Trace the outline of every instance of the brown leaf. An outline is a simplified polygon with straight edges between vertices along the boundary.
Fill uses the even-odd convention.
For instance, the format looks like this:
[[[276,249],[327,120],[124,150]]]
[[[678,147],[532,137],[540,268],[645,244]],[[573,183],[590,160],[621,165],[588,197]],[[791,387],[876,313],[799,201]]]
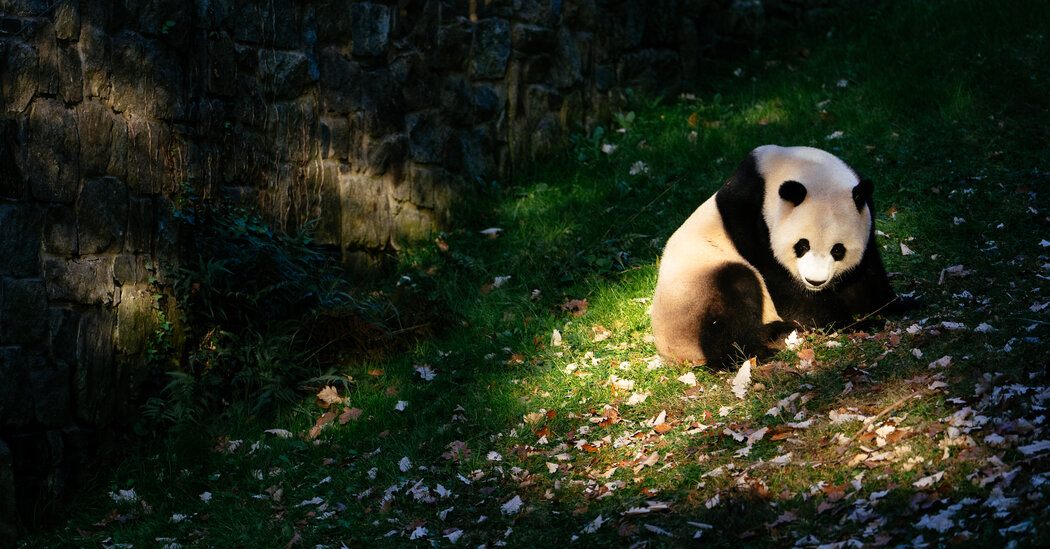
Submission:
[[[570,312],[577,317],[581,316],[586,313],[588,305],[587,299],[573,299],[568,301],[560,306],[561,309]]]
[[[835,502],[841,500],[845,495],[845,489],[844,485],[829,485],[822,488],[822,489],[829,502]]]
[[[817,510],[817,514],[821,514],[827,511],[835,508],[836,506],[826,501],[823,501],[818,504]]]
[[[815,351],[811,348],[804,348],[797,351],[798,358],[802,361],[811,361],[815,360]]]
[[[442,457],[448,460],[453,460],[458,461],[469,457],[470,451],[467,444],[459,440],[455,440],[447,445],[450,450],[442,454]]]
[[[669,431],[674,427],[666,423],[662,423],[657,425],[652,428],[659,434],[663,434]]]
[[[376,368],[368,370],[368,375],[370,375],[376,377],[381,376],[384,374],[384,370],[380,368]]]
[[[766,527],[771,529],[782,524],[793,522],[797,519],[797,514],[792,511],[786,511],[786,512],[777,517],[777,519],[771,523],[767,523]]]
[[[326,408],[333,404],[337,404],[342,403],[344,399],[338,395],[338,391],[334,386],[327,385],[315,395],[320,402],[320,405],[324,408]]]
[[[612,336],[612,332],[608,329],[600,325],[596,325],[591,328],[594,342],[600,342],[606,340]]]
[[[336,412],[328,411],[318,418],[314,427],[309,432],[309,439],[315,439],[320,433],[322,427],[336,418]]]
[[[364,410],[354,407],[352,408],[344,408],[343,413],[339,415],[339,423],[343,425],[347,423],[352,420],[358,420],[362,414]]]

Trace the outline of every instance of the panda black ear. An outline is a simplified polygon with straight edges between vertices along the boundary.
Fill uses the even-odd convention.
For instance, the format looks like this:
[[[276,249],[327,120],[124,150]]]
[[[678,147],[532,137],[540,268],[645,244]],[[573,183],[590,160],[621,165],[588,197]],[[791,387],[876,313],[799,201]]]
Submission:
[[[858,211],[861,211],[866,203],[870,201],[873,195],[873,184],[870,180],[862,179],[857,186],[854,187],[852,191],[852,196]]]
[[[783,199],[790,202],[795,206],[801,205],[807,194],[806,187],[801,184],[799,181],[789,180],[781,184],[779,191],[779,196]]]

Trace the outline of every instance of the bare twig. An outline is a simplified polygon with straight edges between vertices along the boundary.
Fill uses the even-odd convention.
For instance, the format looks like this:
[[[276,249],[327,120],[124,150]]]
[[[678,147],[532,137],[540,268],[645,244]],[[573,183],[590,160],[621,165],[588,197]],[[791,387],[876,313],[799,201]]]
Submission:
[[[874,416],[867,418],[861,428],[852,436],[848,439],[844,445],[847,446],[853,442],[871,426],[875,422],[887,414],[894,411],[902,406],[911,399],[921,396],[929,392],[929,389],[921,389],[897,401]]]

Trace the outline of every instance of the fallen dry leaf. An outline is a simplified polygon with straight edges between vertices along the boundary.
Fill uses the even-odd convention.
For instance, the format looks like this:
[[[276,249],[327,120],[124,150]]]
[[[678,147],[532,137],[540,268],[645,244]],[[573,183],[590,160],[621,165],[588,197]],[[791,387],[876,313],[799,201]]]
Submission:
[[[741,366],[732,382],[732,391],[739,399],[743,399],[746,393],[747,389],[751,382],[751,368],[755,363],[755,359],[752,358],[745,361]]]
[[[814,364],[815,358],[815,351],[811,348],[804,348],[797,351],[797,355],[799,359],[799,366],[802,370],[810,367]]]
[[[309,439],[316,439],[324,425],[329,423],[337,417],[336,412],[328,411],[318,418],[315,424],[316,425],[309,430]]]
[[[339,417],[339,422],[344,425],[350,421],[359,419],[363,412],[361,409],[355,407],[351,408],[344,408],[342,413]]]
[[[327,385],[315,395],[320,402],[320,404],[324,409],[334,404],[338,404],[343,402],[343,398],[339,396],[338,391],[334,386]]]
[[[573,314],[573,316],[579,317],[586,313],[588,305],[587,299],[572,299],[561,305],[560,308]]]

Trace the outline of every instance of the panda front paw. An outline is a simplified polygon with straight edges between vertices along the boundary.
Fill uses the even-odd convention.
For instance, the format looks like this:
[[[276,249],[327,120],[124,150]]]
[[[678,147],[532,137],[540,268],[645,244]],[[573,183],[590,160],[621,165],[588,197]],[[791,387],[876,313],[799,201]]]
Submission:
[[[923,305],[922,301],[912,295],[903,296],[898,294],[894,299],[883,308],[879,313],[886,315],[902,315],[921,308]]]

